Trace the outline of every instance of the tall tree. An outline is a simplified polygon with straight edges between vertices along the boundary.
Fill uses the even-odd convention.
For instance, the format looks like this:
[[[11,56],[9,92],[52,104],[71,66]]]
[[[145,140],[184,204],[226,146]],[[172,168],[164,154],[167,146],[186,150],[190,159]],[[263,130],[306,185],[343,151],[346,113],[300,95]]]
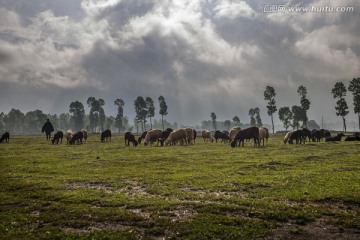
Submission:
[[[31,134],[39,133],[40,132],[43,125],[46,121],[48,117],[46,114],[45,114],[40,110],[33,110],[35,111],[30,111],[25,114],[25,126],[26,132],[30,133]]]
[[[256,121],[254,117],[255,115],[256,114],[254,109],[252,107],[249,111],[250,121],[250,125],[254,126],[255,124],[256,126]]]
[[[240,126],[240,118],[238,116],[234,116],[232,120],[233,120],[233,121],[236,126]]]
[[[286,130],[286,132],[291,125],[291,121],[293,116],[293,114],[289,107],[282,107],[281,109],[280,107],[278,114],[279,112],[279,118],[283,123],[283,125]]]
[[[87,101],[88,107],[90,107],[89,120],[90,118],[90,127],[94,133],[96,130],[97,126],[99,126],[99,130],[100,132],[104,130],[105,118],[105,113],[103,107],[105,105],[105,101],[102,99],[97,99],[93,97],[89,97]]]
[[[299,129],[300,125],[300,121],[302,121],[304,117],[304,110],[301,108],[303,107],[297,106],[296,105],[292,107],[291,112],[292,110],[293,121],[292,125],[293,129]]]
[[[300,97],[301,97],[300,101],[301,107],[303,110],[302,114],[304,115],[302,117],[303,127],[307,127],[307,119],[308,121],[307,113],[308,109],[309,111],[310,105],[310,101],[306,98],[307,94],[307,88],[301,85],[298,89],[297,92]]]
[[[336,114],[337,116],[341,116],[343,121],[343,131],[347,132],[346,131],[346,121],[345,116],[349,113],[348,108],[347,102],[346,102],[345,98],[347,90],[343,82],[337,82],[331,92],[333,95],[334,99],[338,99],[335,106]]]
[[[261,127],[262,125],[262,121],[260,115],[260,110],[257,106],[254,110],[256,116],[255,117],[256,122],[256,126]]]
[[[360,78],[354,78],[350,83],[348,89],[349,91],[353,93],[353,97],[354,113],[357,114],[358,114],[358,118],[359,130],[360,128]]]
[[[77,101],[70,103],[70,107],[69,112],[73,115],[71,116],[74,122],[74,125],[75,131],[78,131],[84,128],[84,121],[85,113],[84,106],[81,102]]]
[[[8,114],[4,116],[3,121],[6,128],[11,133],[23,133],[24,131],[24,127],[25,115],[19,110],[14,108],[10,110]]]
[[[164,97],[163,96],[159,96],[158,101],[159,101],[160,109],[159,113],[162,117],[162,127],[164,131],[164,124],[163,117],[167,115],[168,114],[167,109],[168,108]]]
[[[149,117],[150,121],[150,126],[152,130],[152,119],[150,118],[154,117],[155,113],[155,109],[154,102],[151,97],[146,97],[146,98],[145,102],[146,100],[147,109],[148,113],[147,111],[147,117]]]
[[[273,87],[269,86],[267,86],[265,91],[264,92],[264,100],[267,100],[268,102],[267,106],[268,112],[267,112],[270,117],[271,117],[272,127],[272,131],[274,134],[274,126],[273,115],[277,110],[276,103],[275,99],[276,93]]]
[[[138,96],[136,100],[134,102],[135,110],[136,114],[136,118],[140,123],[141,121],[142,131],[146,130],[145,122],[146,122],[147,111],[147,107],[146,102],[143,97],[139,96]]]
[[[125,104],[125,102],[121,99],[117,99],[114,101],[114,105],[118,106],[118,111],[115,120],[115,126],[118,130],[119,134],[122,129],[123,131],[123,108]]]
[[[214,130],[217,130],[216,118],[218,117],[216,115],[213,111],[211,114],[212,124],[212,126]]]

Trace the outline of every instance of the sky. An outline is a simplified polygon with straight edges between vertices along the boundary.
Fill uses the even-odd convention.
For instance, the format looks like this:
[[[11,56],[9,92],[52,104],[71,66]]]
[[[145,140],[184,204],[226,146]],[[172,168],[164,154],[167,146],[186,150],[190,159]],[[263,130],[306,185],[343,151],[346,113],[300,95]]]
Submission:
[[[190,126],[210,119],[210,113],[214,111],[220,121],[231,119],[236,115],[244,122],[249,122],[248,110],[259,106],[263,123],[270,123],[263,94],[267,85],[275,87],[277,107],[300,105],[300,98],[297,94],[297,88],[301,85],[306,86],[311,104],[308,117],[320,123],[322,115],[327,122],[342,121],[335,113],[335,101],[330,92],[336,82],[343,81],[346,85],[355,77],[360,77],[360,4],[358,0],[322,1],[270,1],[202,0],[77,0],[0,0],[0,112],[8,112],[12,107],[24,112],[39,109],[46,113],[57,114],[68,111],[70,103],[77,100],[82,101],[88,114],[89,110],[85,102],[89,96],[105,99],[105,111],[107,115],[116,115],[115,99],[120,98],[125,101],[124,114],[131,119],[135,118],[134,101],[138,96],[151,97],[155,101],[156,114],[159,110],[157,98],[161,95],[165,97],[168,107],[167,121]],[[353,112],[352,95],[348,93],[347,100],[350,112],[346,121],[358,121]],[[312,10],[291,11],[295,7],[308,7]],[[275,113],[275,122],[279,123],[278,115]],[[330,11],[324,7],[335,7]],[[353,8],[345,12],[344,7]],[[154,116],[160,120],[160,114]]]

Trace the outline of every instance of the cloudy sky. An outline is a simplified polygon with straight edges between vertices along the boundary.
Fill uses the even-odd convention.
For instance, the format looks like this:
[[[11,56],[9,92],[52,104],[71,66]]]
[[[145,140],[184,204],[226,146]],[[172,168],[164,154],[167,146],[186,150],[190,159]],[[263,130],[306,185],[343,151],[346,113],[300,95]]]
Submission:
[[[328,121],[340,121],[334,110],[335,101],[329,92],[337,80],[347,83],[355,77],[360,77],[360,4],[358,0],[326,1],[282,1],[287,3],[285,10],[269,12],[269,1],[203,0],[77,0],[0,0],[0,111],[7,113],[12,107],[25,111],[40,109],[47,113],[68,112],[69,103],[78,99],[85,104],[88,97],[102,98],[106,101],[105,112],[110,115],[116,115],[116,109],[113,103],[117,97],[125,100],[125,115],[134,118],[134,101],[137,96],[150,97],[157,101],[158,95],[164,95],[169,107],[167,120],[186,125],[199,124],[201,120],[210,119],[210,113],[215,112],[219,120],[231,119],[237,114],[244,123],[249,121],[248,112],[249,108],[260,107],[263,122],[270,122],[266,109],[263,93],[267,85],[273,86],[277,93],[277,107],[299,105],[299,98],[296,92],[299,85],[307,86],[310,103],[309,118],[319,122],[322,115]],[[349,6],[354,8],[352,12],[315,12],[292,12],[288,8],[298,6]],[[353,112],[352,98],[348,93],[348,102],[351,112],[347,121],[357,120]]]

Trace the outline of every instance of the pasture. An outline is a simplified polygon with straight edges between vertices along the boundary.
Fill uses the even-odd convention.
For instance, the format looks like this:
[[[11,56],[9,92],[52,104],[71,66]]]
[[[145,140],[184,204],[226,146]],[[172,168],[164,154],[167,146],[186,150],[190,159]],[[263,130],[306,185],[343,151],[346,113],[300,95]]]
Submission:
[[[360,142],[313,143],[302,145],[286,145],[282,143],[283,136],[270,136],[268,146],[255,148],[252,143],[246,143],[244,148],[232,148],[227,144],[205,143],[199,138],[194,146],[153,147],[125,147],[123,136],[115,135],[110,142],[100,143],[100,135],[90,135],[87,143],[71,146],[64,144],[53,145],[42,136],[13,136],[8,143],[0,144],[0,239],[323,239],[360,239]]]

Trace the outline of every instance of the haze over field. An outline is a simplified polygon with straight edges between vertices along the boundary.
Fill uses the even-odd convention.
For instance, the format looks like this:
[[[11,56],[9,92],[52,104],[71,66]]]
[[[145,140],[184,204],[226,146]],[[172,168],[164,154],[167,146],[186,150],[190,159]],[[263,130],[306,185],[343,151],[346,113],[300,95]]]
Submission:
[[[157,98],[163,94],[169,107],[167,120],[185,125],[194,125],[205,119],[210,119],[210,113],[215,112],[218,120],[230,120],[237,114],[243,122],[249,122],[248,110],[259,106],[264,124],[270,122],[263,93],[268,84],[276,89],[276,107],[300,105],[300,98],[295,90],[301,85],[306,86],[311,104],[308,116],[319,123],[322,115],[329,122],[341,122],[335,113],[335,101],[330,93],[336,81],[342,81],[348,86],[349,81],[360,76],[360,21],[359,17],[360,4],[357,0],[339,1],[292,1],[288,6],[350,6],[355,8],[350,12],[262,12],[268,1],[191,0],[187,1],[117,0],[54,0],[50,1],[40,0],[0,0],[0,112],[7,112],[12,108],[28,111],[40,108],[45,113],[57,113],[68,112],[70,102],[78,100],[86,104],[87,97],[104,98],[106,115],[116,115],[117,108],[113,103],[116,98],[121,98],[125,101],[124,114],[131,119],[135,118],[134,101],[137,96],[152,97],[156,103],[156,118],[160,118]],[[346,121],[357,121],[357,117],[353,112],[352,95],[348,92],[347,101],[350,113]],[[274,121],[280,125],[277,112]]]

